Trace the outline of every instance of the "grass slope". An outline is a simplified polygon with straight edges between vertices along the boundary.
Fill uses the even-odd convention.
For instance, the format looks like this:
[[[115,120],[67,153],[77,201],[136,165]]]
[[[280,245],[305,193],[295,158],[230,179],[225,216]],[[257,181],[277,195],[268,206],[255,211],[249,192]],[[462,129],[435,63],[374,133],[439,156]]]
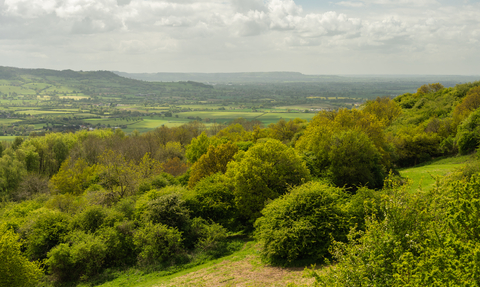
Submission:
[[[433,188],[436,182],[437,177],[441,178],[447,175],[456,169],[464,166],[475,161],[476,159],[475,155],[467,155],[463,156],[459,156],[439,159],[431,161],[421,165],[409,168],[401,169],[399,172],[402,177],[407,178],[411,181],[411,185],[410,190],[412,192],[419,190],[427,190]]]
[[[131,269],[122,274],[114,280],[98,286],[107,287],[119,286],[138,287],[183,286],[285,286],[291,283],[306,286],[313,286],[313,278],[303,278],[303,268],[283,268],[266,266],[260,262],[258,251],[259,246],[252,242],[247,242],[243,249],[225,257],[209,261],[203,264],[185,269],[174,273],[166,271],[154,272],[146,274],[140,271]]]

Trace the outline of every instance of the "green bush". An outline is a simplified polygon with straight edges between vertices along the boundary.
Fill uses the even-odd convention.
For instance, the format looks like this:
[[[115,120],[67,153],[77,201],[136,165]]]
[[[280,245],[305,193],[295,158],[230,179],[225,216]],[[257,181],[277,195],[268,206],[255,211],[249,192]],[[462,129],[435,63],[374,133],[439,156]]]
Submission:
[[[479,146],[480,140],[480,110],[475,110],[459,125],[456,140],[459,152],[462,154],[467,154],[472,152]]]
[[[198,251],[203,252],[209,255],[218,256],[224,252],[225,242],[227,235],[227,230],[219,224],[215,223],[208,223],[205,219],[197,217],[193,219],[191,223],[190,232],[196,240],[195,247]]]
[[[234,187],[235,203],[240,215],[248,219],[248,224],[252,225],[257,218],[261,216],[260,212],[268,201],[273,200],[286,193],[291,186],[296,186],[302,184],[310,179],[310,173],[305,163],[293,148],[288,147],[277,140],[269,139],[264,142],[258,143],[246,152],[240,152],[235,156],[235,160],[229,163],[227,169],[226,176],[231,180]]]
[[[166,266],[174,264],[184,254],[183,245],[182,233],[176,229],[163,224],[154,224],[150,222],[141,228],[137,229],[134,235],[134,243],[138,253],[138,264],[145,266],[155,264],[160,264]]]
[[[142,215],[142,219],[145,221],[151,222],[156,224],[159,223],[167,225],[171,227],[175,227],[181,230],[186,230],[190,216],[189,215],[189,211],[184,200],[182,199],[181,195],[176,193],[172,193],[161,196],[152,200],[147,203],[145,210]]]
[[[130,220],[134,219],[135,213],[135,199],[131,197],[127,197],[122,199],[114,206],[114,209],[120,212],[124,215],[124,217]]]
[[[105,266],[105,260],[107,256],[108,246],[101,238],[92,234],[87,234],[80,231],[77,231],[70,234],[66,238],[66,243],[59,244],[48,253],[48,259],[46,260],[46,264],[50,273],[58,281],[68,281],[77,280],[80,278],[87,278],[97,274],[103,270]]]
[[[133,242],[133,235],[135,231],[135,224],[130,221],[116,223],[114,227],[104,227],[96,231],[95,235],[99,237],[105,244],[106,246],[105,267],[126,266],[131,266],[136,263],[137,255],[135,246]]]
[[[40,260],[46,258],[49,251],[58,244],[62,242],[64,237],[70,232],[70,226],[71,218],[66,214],[58,211],[54,211],[46,209],[42,209],[37,212],[32,220],[24,224],[20,229],[21,234],[26,240],[26,253],[31,260]]]
[[[18,236],[12,230],[7,228],[6,224],[1,224],[0,229],[0,286],[17,287],[37,286],[37,284],[42,275],[42,271],[37,263],[28,261],[28,260],[21,252],[21,243],[18,238]]]
[[[351,230],[348,243],[336,242],[332,249],[336,262],[335,267],[320,275],[312,271],[317,279],[317,285],[322,286],[478,286],[480,281],[480,230],[479,226],[480,210],[480,175],[476,174],[467,179],[448,181],[427,193],[408,193],[402,188],[394,187],[382,193],[381,211],[385,217],[379,218],[374,216],[367,218],[365,232]]]
[[[165,173],[162,175],[158,175],[152,178],[150,178],[140,183],[139,188],[139,192],[142,193],[146,192],[153,189],[160,189],[165,187],[171,185],[171,184],[170,180],[164,175],[169,175]],[[171,174],[170,177],[172,177]]]
[[[347,130],[334,135],[331,140],[331,144],[328,156],[330,163],[327,170],[327,177],[330,177],[333,183],[337,186],[341,187],[346,186],[352,188],[359,186],[367,186],[371,188],[381,188],[383,185],[383,181],[386,175],[384,168],[381,163],[381,155],[373,143],[366,134],[360,131],[352,130]]]
[[[307,260],[320,261],[329,256],[328,250],[333,239],[338,240],[344,240],[348,231],[348,219],[344,205],[346,196],[343,190],[317,182],[311,182],[295,188],[289,193],[268,204],[262,212],[263,216],[258,219],[255,224],[255,237],[262,243],[261,257],[265,262],[276,265],[290,265],[299,260]]]
[[[188,208],[191,210],[192,216],[199,217],[216,222],[234,231],[238,225],[236,221],[236,216],[237,212],[234,201],[233,188],[225,176],[220,174],[214,174],[199,181],[193,190],[187,191],[185,198]]]
[[[88,233],[92,233],[96,231],[104,222],[105,218],[107,217],[107,213],[106,209],[101,206],[93,205],[88,207],[83,211],[76,216],[74,221],[76,225],[80,227],[80,229]]]

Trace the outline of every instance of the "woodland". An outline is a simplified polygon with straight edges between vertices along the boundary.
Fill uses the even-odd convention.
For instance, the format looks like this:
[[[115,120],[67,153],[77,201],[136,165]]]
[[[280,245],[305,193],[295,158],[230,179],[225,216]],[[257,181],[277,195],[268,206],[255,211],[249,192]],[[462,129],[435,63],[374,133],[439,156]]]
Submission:
[[[358,108],[342,108],[319,111],[310,121],[303,119],[281,119],[266,126],[254,119],[241,118],[220,126],[209,126],[199,121],[191,121],[179,126],[161,126],[144,133],[134,132],[128,134],[120,129],[97,129],[92,131],[56,132],[20,137],[0,145],[0,286],[96,286],[114,279],[112,270],[173,271],[221,257],[242,249],[246,242],[253,241],[259,246],[259,255],[264,264],[282,267],[307,266],[306,275],[314,278],[314,286],[480,286],[480,167],[476,154],[480,140],[480,81],[445,87],[439,83],[421,85],[415,93],[406,93],[396,97],[379,97],[368,99]],[[411,182],[400,175],[399,169],[422,165],[435,159],[455,157],[459,155],[471,155],[473,162],[436,179],[433,188],[410,190]]]

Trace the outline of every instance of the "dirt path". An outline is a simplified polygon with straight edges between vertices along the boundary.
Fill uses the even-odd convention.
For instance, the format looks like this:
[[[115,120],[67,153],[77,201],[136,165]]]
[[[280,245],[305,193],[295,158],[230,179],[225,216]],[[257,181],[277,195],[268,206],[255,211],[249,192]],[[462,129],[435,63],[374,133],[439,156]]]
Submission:
[[[151,286],[154,287],[180,286],[261,286],[286,286],[290,283],[294,283],[298,286],[312,286],[314,279],[310,278],[303,278],[303,268],[286,268],[270,267],[262,265],[258,257],[253,255],[239,261],[233,261],[226,260],[213,266],[190,273],[173,279],[169,283]]]

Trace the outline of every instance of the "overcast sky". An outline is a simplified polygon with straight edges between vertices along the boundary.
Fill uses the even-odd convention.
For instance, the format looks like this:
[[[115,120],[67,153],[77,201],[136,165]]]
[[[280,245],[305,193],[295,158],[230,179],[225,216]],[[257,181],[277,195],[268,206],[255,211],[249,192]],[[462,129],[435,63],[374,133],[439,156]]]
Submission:
[[[265,71],[295,71],[307,74],[457,74],[480,75],[480,0],[354,0],[348,1],[290,0],[0,0],[0,65],[27,68],[40,68],[86,70],[114,70],[126,72],[242,72]]]

